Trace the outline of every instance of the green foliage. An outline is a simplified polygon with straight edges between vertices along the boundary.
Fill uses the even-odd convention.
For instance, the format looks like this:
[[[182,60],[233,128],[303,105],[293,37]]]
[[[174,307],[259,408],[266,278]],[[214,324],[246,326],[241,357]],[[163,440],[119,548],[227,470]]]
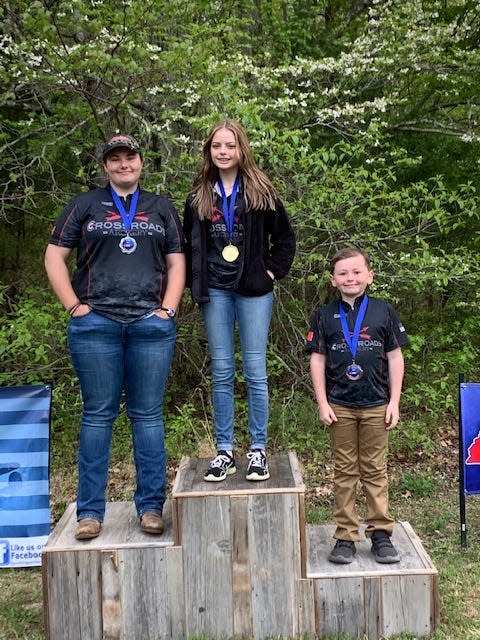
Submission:
[[[62,446],[64,438],[70,441],[72,424],[77,426],[80,407],[80,397],[66,345],[66,331],[67,317],[61,305],[53,299],[49,291],[27,288],[22,295],[3,316],[0,326],[0,385],[13,386],[24,384],[53,384],[53,405],[55,409],[52,420],[52,426],[56,444]]]
[[[297,254],[291,276],[277,284],[268,360],[271,393],[270,450],[296,450],[304,461],[308,483],[323,488],[330,470],[328,431],[320,425],[310,383],[304,341],[311,312],[328,297],[328,261],[338,248],[355,243],[371,252],[375,277],[371,293],[392,301],[409,332],[401,421],[390,437],[390,462],[431,463],[456,447],[449,434],[455,418],[458,373],[472,380],[480,378],[479,309],[479,112],[480,26],[478,4],[472,0],[352,2],[345,0],[216,1],[146,0],[113,4],[75,0],[45,3],[19,0],[1,5],[0,179],[0,385],[53,382],[53,469],[74,464],[81,403],[65,342],[66,315],[47,288],[41,260],[51,224],[73,192],[88,189],[105,180],[97,165],[101,141],[115,128],[131,131],[140,139],[147,160],[142,186],[171,196],[180,211],[199,161],[200,147],[208,129],[221,117],[236,117],[246,126],[257,160],[282,192],[297,235]],[[454,542],[454,499],[444,496],[439,474],[408,468],[393,482],[392,495],[414,513],[445,578],[440,582],[442,622],[434,640],[479,636],[475,616],[464,615],[466,601],[472,611],[479,594],[471,595],[463,574],[478,584],[478,544],[463,556]],[[208,357],[201,318],[186,292],[179,317],[177,347],[165,403],[166,444],[172,465],[184,454],[210,453],[214,446],[209,396]],[[22,607],[25,597],[8,574],[2,572],[0,637],[37,637],[42,596]],[[116,422],[112,452],[114,463],[131,457],[130,424],[123,411]],[[238,372],[236,401],[238,445],[246,448],[248,438],[244,382]],[[330,519],[329,495],[322,495],[306,510],[310,522]]]
[[[400,480],[400,481],[395,484],[394,488],[395,492],[400,492],[413,498],[423,498],[434,495],[437,491],[437,483],[435,479],[429,476],[407,472],[406,472]]]
[[[302,450],[315,449],[320,437],[305,426],[316,421],[303,345],[310,315],[328,297],[328,261],[337,248],[356,243],[371,252],[376,276],[371,292],[394,303],[412,341],[405,351],[406,376],[402,410],[413,422],[432,415],[451,417],[456,411],[456,377],[460,371],[472,379],[480,375],[477,314],[480,271],[478,267],[479,229],[478,171],[479,107],[476,92],[480,59],[478,9],[473,1],[352,3],[345,0],[259,1],[132,2],[116,5],[83,1],[46,3],[20,1],[3,7],[0,115],[0,214],[4,228],[0,241],[0,263],[4,291],[15,290],[14,302],[0,308],[0,385],[47,380],[54,382],[55,431],[62,446],[79,415],[78,391],[65,346],[65,314],[45,289],[45,278],[39,258],[48,239],[48,227],[73,192],[89,188],[104,180],[97,162],[101,140],[115,127],[136,133],[145,149],[146,167],[143,186],[170,195],[180,209],[190,187],[206,132],[220,116],[240,119],[249,133],[256,158],[282,192],[297,234],[298,250],[291,276],[278,284],[268,361],[273,396],[271,437],[276,446],[286,448],[298,429]],[[196,437],[209,442],[208,360],[200,317],[185,296],[179,320],[178,346],[166,396],[169,448],[193,447]],[[243,381],[238,377],[238,443],[246,444],[246,408]],[[411,440],[419,439],[420,429],[412,428]],[[297,397],[310,403],[303,408]]]
[[[166,447],[169,459],[177,463],[183,455],[198,455],[204,453],[213,453],[215,450],[215,439],[207,416],[205,415],[203,419],[198,419],[198,412],[193,402],[186,402],[181,406],[177,406],[166,414],[165,421]]]
[[[391,454],[395,456],[399,454],[408,459],[414,459],[418,456],[431,456],[438,450],[440,435],[438,431],[438,424],[437,415],[427,418],[423,416],[416,418],[408,414],[402,413],[402,419],[398,426],[390,433],[389,440],[389,449]]]
[[[411,346],[406,353],[407,371],[404,399],[405,405],[437,416],[440,409],[454,415],[457,401],[457,386],[459,374],[464,372],[466,379],[475,380],[480,375],[479,358],[480,354],[475,307],[472,299],[471,308],[467,301],[454,303],[451,308],[446,302],[442,314],[433,312],[422,314],[423,325],[421,334],[412,334]]]
[[[111,454],[113,460],[128,460],[132,459],[132,454],[133,450],[132,441],[131,423],[124,407],[122,407],[114,424],[112,439]],[[78,423],[80,419],[80,414],[78,417]]]
[[[298,391],[287,393],[282,389],[274,388],[271,393],[270,421],[269,434],[269,445],[275,450],[286,451],[293,448],[301,457],[307,457],[311,464],[322,464],[325,452],[329,446],[329,439],[328,430],[323,427],[318,416],[318,410],[313,398],[306,396]]]
[[[331,521],[332,517],[332,508],[324,505],[314,506],[316,507],[306,509],[306,518],[308,523],[323,523]]]
[[[53,372],[59,371],[71,373],[69,361],[66,356],[65,317],[60,322],[61,305],[52,299],[51,293],[27,288],[21,297],[4,316],[4,320],[0,326],[0,384],[6,385],[23,384],[50,383],[54,381]]]

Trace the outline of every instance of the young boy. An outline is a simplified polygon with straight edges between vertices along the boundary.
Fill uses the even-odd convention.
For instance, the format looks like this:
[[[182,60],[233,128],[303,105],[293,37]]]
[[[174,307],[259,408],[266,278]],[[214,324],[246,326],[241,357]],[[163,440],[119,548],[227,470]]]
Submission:
[[[331,284],[340,292],[340,299],[317,309],[313,315],[305,349],[311,354],[310,371],[321,420],[329,427],[332,450],[334,456],[335,534],[336,543],[329,556],[331,562],[345,564],[352,562],[356,552],[355,541],[359,540],[359,520],[355,507],[356,487],[361,482],[366,498],[366,537],[371,539],[371,552],[378,563],[394,563],[401,560],[390,539],[395,524],[388,512],[388,485],[386,457],[389,431],[395,427],[399,419],[399,404],[404,371],[404,362],[401,347],[409,343],[405,330],[392,307],[384,301],[368,297],[365,293],[374,276],[368,255],[358,248],[346,248],[336,253],[331,262],[330,269]]]

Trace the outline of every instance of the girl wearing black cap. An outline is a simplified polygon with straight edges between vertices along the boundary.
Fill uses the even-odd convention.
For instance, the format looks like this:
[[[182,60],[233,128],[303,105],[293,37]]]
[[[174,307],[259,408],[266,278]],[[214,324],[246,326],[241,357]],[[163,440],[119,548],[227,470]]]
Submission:
[[[137,483],[134,499],[141,527],[147,533],[160,534],[163,530],[162,511],[166,496],[166,456],[164,442],[163,397],[176,339],[175,316],[184,287],[185,269],[183,232],[173,204],[167,198],[142,190],[139,185],[143,162],[140,146],[132,136],[117,133],[104,144],[102,156],[109,183],[105,187],[75,195],[66,206],[56,222],[45,255],[45,266],[52,288],[71,317],[67,332],[69,349],[80,384],[83,405],[78,454],[77,539],[88,539],[99,535],[105,512],[105,496],[113,423],[118,414],[122,393],[131,422]],[[76,249],[76,267],[71,279],[67,264],[68,256]]]

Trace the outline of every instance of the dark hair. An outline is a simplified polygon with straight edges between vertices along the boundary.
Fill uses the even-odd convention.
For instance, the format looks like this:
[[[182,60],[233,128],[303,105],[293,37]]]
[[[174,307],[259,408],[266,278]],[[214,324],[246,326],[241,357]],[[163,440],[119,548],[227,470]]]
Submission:
[[[363,250],[359,248],[355,247],[350,247],[339,250],[335,253],[330,262],[330,273],[333,275],[336,263],[342,260],[347,259],[352,257],[361,256],[364,258],[366,265],[369,270],[371,269],[371,260],[369,254]]]

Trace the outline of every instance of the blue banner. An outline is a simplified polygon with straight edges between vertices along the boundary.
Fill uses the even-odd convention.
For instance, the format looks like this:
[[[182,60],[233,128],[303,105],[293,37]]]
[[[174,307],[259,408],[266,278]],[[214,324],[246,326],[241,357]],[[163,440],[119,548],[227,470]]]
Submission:
[[[460,424],[462,432],[464,469],[464,494],[480,494],[480,383],[470,383],[462,382],[459,389],[460,399]]]
[[[15,387],[0,387],[0,567],[21,567],[41,565],[42,550],[50,533],[49,474],[49,450],[51,395],[51,385],[27,385]]]

